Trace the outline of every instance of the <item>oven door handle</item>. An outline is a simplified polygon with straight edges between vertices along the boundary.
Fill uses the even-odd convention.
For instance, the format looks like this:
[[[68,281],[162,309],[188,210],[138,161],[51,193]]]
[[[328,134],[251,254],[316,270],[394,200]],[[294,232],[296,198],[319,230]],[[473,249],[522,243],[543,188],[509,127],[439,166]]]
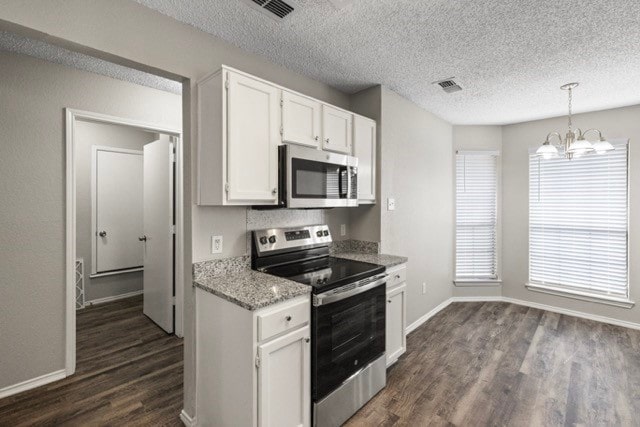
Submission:
[[[370,290],[386,283],[388,275],[378,276],[377,280],[371,282],[351,289],[340,292],[335,290],[313,296],[313,305],[315,307],[337,302]]]

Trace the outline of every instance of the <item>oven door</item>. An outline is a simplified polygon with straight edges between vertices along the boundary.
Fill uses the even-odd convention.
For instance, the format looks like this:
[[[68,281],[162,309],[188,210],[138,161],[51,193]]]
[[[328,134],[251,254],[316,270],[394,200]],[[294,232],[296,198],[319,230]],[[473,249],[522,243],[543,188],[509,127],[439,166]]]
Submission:
[[[319,150],[290,145],[284,147],[286,151],[286,187],[285,192],[287,199],[287,207],[294,208],[313,208],[357,206],[357,158],[340,154],[324,152]]]
[[[358,293],[359,289],[353,289],[345,293],[352,294],[342,300],[337,292],[317,306],[315,302],[312,314],[312,401],[317,402],[335,389],[370,362],[384,354],[385,348],[385,278],[371,284],[371,288]]]

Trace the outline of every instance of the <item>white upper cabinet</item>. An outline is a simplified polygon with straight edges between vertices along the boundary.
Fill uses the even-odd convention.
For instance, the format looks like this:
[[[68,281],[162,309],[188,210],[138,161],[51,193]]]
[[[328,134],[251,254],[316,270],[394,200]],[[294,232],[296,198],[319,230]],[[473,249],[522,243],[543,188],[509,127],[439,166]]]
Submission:
[[[358,158],[358,197],[359,203],[375,203],[376,199],[376,122],[370,119],[358,115],[354,116],[353,135],[353,155]]]
[[[320,147],[321,119],[321,103],[315,100],[284,90],[282,92],[282,142],[293,143],[316,148]]]
[[[281,122],[280,105],[281,89],[277,86],[239,72],[224,68],[197,83],[198,122],[197,134],[198,140],[198,178],[197,201],[199,205],[277,205],[278,193],[278,147],[280,143],[280,128]]]
[[[227,105],[228,127],[227,131],[228,181],[228,202],[264,202],[264,204],[277,204],[279,125],[279,89],[263,82],[235,73],[229,73],[229,82],[227,96]]]
[[[348,154],[352,154],[352,128],[353,114],[327,105],[322,105],[322,111],[323,149]]]
[[[354,114],[237,70],[224,66],[219,70],[198,81],[196,94],[197,104],[197,203],[202,206],[236,205],[241,206],[278,204],[278,146],[285,142],[359,157],[359,198],[362,203],[375,203],[375,122],[361,117],[357,118],[357,128],[354,130]]]

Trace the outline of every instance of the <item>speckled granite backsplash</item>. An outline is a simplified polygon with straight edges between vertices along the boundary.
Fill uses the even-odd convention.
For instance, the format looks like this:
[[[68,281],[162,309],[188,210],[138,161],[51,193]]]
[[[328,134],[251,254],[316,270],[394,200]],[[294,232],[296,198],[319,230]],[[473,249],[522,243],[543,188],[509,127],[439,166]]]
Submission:
[[[251,259],[249,255],[244,256],[218,259],[199,262],[193,264],[193,280],[196,281],[208,277],[217,276],[250,270],[251,266]]]
[[[344,252],[354,252],[368,254],[378,254],[380,251],[380,246],[379,242],[373,242],[357,240],[351,239],[352,240],[336,241],[332,242],[330,249],[330,253],[333,254]]]

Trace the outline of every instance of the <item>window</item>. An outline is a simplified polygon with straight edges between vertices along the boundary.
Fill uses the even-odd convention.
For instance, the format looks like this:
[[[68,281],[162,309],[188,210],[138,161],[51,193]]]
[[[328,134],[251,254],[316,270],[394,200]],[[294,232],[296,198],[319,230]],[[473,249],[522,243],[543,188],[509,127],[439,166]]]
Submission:
[[[628,149],[626,144],[618,144],[613,152],[600,155],[593,154],[569,160],[562,157],[546,160],[530,155],[529,226],[529,278],[531,286],[542,285],[554,290],[585,296],[609,299],[628,299],[627,223],[628,219]]]
[[[458,151],[456,157],[456,281],[492,281],[498,279],[497,266],[497,152],[468,152]]]

